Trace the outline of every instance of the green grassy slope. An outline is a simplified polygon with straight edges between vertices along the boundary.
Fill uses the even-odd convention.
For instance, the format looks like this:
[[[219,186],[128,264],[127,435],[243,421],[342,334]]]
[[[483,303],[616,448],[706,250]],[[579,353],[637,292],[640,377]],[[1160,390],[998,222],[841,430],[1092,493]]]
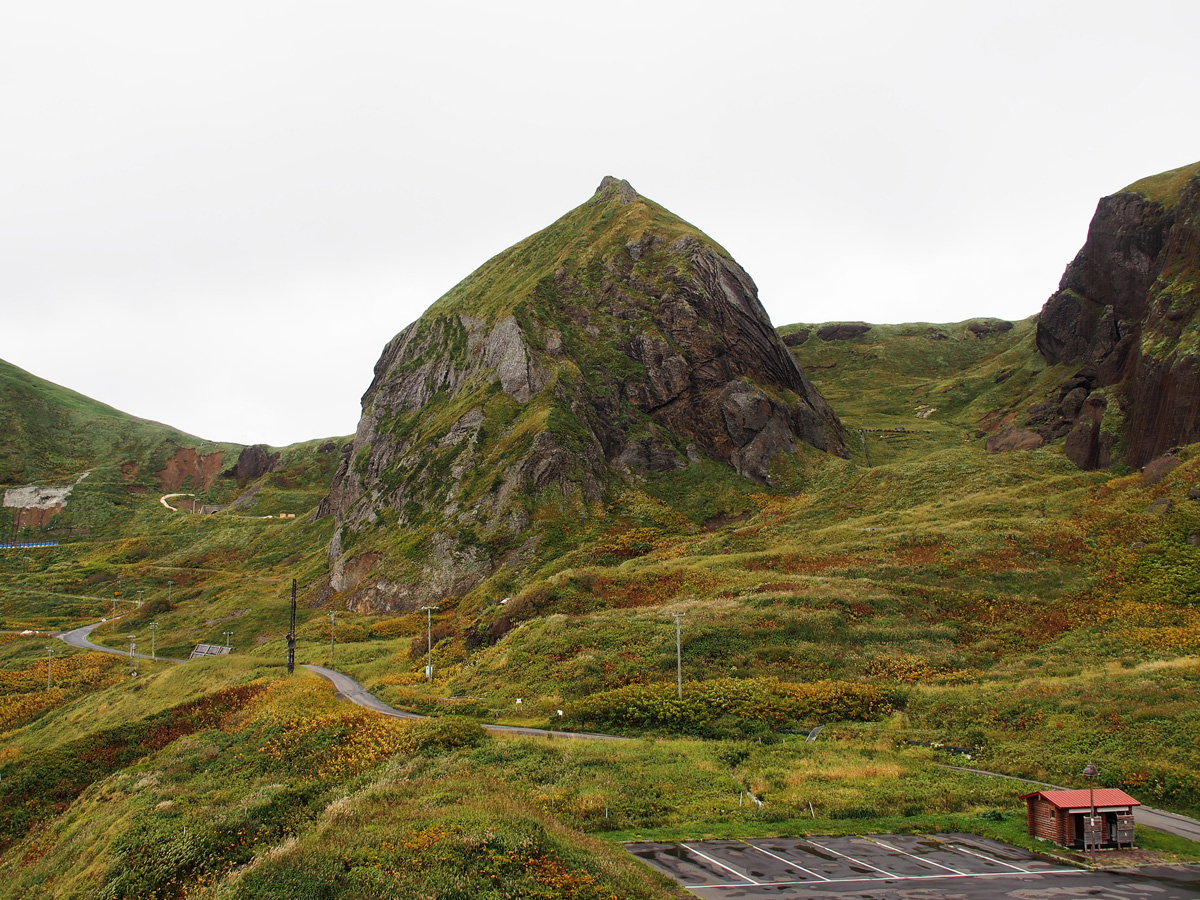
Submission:
[[[793,351],[848,425],[850,460],[805,451],[776,465],[777,489],[762,489],[711,463],[635,480],[586,518],[539,518],[547,549],[520,581],[502,569],[433,615],[433,684],[425,682],[425,617],[336,609],[337,646],[330,661],[328,608],[317,604],[331,522],[308,518],[337,457],[313,442],[283,451],[283,468],[255,484],[223,486],[230,496],[258,488],[247,516],[295,510],[296,520],[171,514],[150,493],[127,493],[122,515],[99,531],[36,554],[0,556],[0,599],[7,628],[56,626],[106,613],[119,574],[124,598],[140,587],[147,605],[95,639],[146,650],[153,618],[160,652],[176,656],[232,630],[235,656],[178,667],[146,663],[135,678],[125,662],[59,649],[53,690],[44,691],[46,637],[0,637],[0,897],[500,897],[502,884],[539,897],[667,897],[668,886],[624,856],[614,841],[637,837],[960,829],[1022,841],[1021,787],[937,768],[961,760],[936,745],[969,747],[975,765],[1076,786],[1088,758],[1101,768],[1100,783],[1123,787],[1147,803],[1199,814],[1200,599],[1194,584],[1200,451],[1184,447],[1173,470],[1145,475],[1078,471],[1056,447],[993,456],[976,435],[980,419],[1048,378],[1031,353],[1031,322],[978,338],[965,324],[878,326],[855,340],[823,343],[814,335]],[[283,674],[288,587],[295,576],[302,587],[299,660],[334,664],[392,703],[439,716],[421,727],[386,721],[342,704],[322,681]],[[654,737],[617,746],[482,737],[471,719],[605,728]],[[675,702],[675,611],[681,612],[685,703]],[[1163,857],[1197,855],[1197,847],[1141,835]],[[786,732],[827,725],[816,745]],[[764,806],[737,805],[750,789]]]
[[[102,465],[117,466],[128,461],[163,456],[163,447],[201,446],[201,440],[161,424],[133,417],[82,395],[39,378],[0,360],[0,433],[5,434],[0,446],[0,484],[19,484],[35,481],[55,483],[76,476],[83,470]]]

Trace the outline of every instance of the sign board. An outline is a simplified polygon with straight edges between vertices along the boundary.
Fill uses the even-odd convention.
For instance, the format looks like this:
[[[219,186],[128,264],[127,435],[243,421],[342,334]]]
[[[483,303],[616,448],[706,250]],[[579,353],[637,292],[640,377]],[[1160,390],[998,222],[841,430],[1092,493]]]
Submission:
[[[1120,844],[1133,844],[1135,836],[1134,827],[1134,816],[1129,814],[1118,814],[1117,818],[1116,835],[1116,841]]]
[[[1084,839],[1085,849],[1102,846],[1104,842],[1104,820],[1103,816],[1097,816],[1093,818],[1089,816],[1084,816]]]

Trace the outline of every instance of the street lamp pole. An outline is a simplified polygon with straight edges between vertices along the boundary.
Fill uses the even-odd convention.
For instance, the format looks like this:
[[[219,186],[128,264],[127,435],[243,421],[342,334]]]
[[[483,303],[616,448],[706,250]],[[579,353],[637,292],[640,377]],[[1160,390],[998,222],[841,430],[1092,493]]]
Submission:
[[[156,659],[156,629],[158,626],[158,622],[152,622],[148,624],[152,634],[152,659]]]
[[[681,657],[681,643],[680,620],[686,613],[672,613],[675,619],[677,635],[677,688],[678,698],[682,700],[682,680]]]
[[[1094,778],[1098,772],[1092,761],[1089,761],[1082,774],[1089,779],[1090,811],[1089,827],[1084,831],[1091,844],[1091,861],[1094,868],[1096,864],[1096,838],[1095,825],[1096,813],[1094,793]]]
[[[428,651],[427,674],[427,679],[431,684],[433,671],[432,662],[431,615],[432,611],[440,609],[436,606],[426,606],[421,608],[427,612],[427,647]]]

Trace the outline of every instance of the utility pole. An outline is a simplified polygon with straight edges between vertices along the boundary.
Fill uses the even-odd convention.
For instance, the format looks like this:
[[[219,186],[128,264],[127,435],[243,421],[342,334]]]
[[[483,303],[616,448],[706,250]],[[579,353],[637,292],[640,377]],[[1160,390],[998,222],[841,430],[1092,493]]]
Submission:
[[[53,647],[48,646],[44,648],[48,651],[47,674],[47,691],[49,691],[51,684],[51,665],[53,653]]]
[[[168,579],[168,610],[170,609],[171,605],[173,589],[173,580]]]
[[[334,657],[335,637],[335,611],[330,611],[331,625],[331,663]]]
[[[142,604],[142,600],[143,590],[139,588],[136,592],[138,599],[138,603],[139,609]]]
[[[295,637],[296,623],[297,582],[294,578],[292,582],[291,599],[290,625],[287,637],[288,642],[287,665],[287,670],[290,675],[294,672],[295,651],[296,641]]]
[[[426,669],[428,682],[432,683],[432,676],[433,672],[432,661],[431,615],[432,611],[440,609],[436,606],[426,606],[421,609],[427,611],[427,629],[428,661]]]
[[[671,613],[675,619],[677,635],[677,688],[678,698],[682,700],[682,684],[681,653],[680,620],[686,613]]]
[[[158,626],[158,622],[152,622],[148,624],[152,634],[152,659],[156,659],[156,629]]]
[[[1099,772],[1090,760],[1081,774],[1089,778],[1090,813],[1088,826],[1085,830],[1085,845],[1091,843],[1091,861],[1094,869],[1096,863],[1096,845],[1097,841],[1096,818],[1096,812],[1094,794],[1094,778]]]

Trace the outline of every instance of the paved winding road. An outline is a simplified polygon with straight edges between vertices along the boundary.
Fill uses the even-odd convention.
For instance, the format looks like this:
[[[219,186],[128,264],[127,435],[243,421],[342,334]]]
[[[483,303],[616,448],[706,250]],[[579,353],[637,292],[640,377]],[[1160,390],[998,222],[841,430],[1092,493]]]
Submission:
[[[58,633],[54,635],[69,645],[81,649],[123,656],[130,656],[129,651],[94,644],[88,638],[91,632],[107,622],[103,621],[80,627],[66,632]],[[187,662],[186,660],[140,653],[135,653],[131,655],[141,659],[165,661],[180,663]]]
[[[390,717],[409,719],[420,719],[425,717],[417,714],[395,709],[368,692],[354,679],[342,673],[317,665],[301,664],[307,669],[332,683],[339,696],[355,704]],[[536,737],[589,739],[616,741],[631,740],[625,737],[595,733],[558,731],[526,727],[483,724],[484,729],[497,733]],[[69,645],[80,649],[102,652],[115,655],[128,656],[128,651],[93,644],[88,638],[91,632],[107,622],[102,621],[53,635]],[[134,657],[185,664],[188,660],[161,656],[153,657],[147,654],[135,653]]]
[[[339,695],[356,704],[388,716],[410,719],[425,718],[416,714],[394,709],[369,693],[355,680],[341,673],[317,665],[303,664],[303,667],[330,681]],[[559,731],[517,726],[482,724],[483,728],[491,732],[524,736],[539,737],[586,739],[621,741],[632,740],[625,737],[596,733]]]
[[[348,701],[381,714],[396,718],[419,719],[425,717],[392,708],[368,692],[353,678],[325,667],[309,664],[302,664],[304,668],[331,682],[339,695]],[[1154,808],[1140,806],[1135,809],[1135,820],[1138,824],[1200,842],[1200,821]],[[596,733],[559,731],[526,727],[484,724],[482,728],[497,733],[536,737],[585,739],[616,741],[632,740],[621,736]],[[87,639],[90,633],[106,622],[98,622],[54,635],[70,645],[82,649],[127,656],[129,652],[94,644]],[[997,777],[1051,789],[1066,789],[1056,785],[978,769],[940,764],[941,768],[988,777]],[[187,660],[159,656],[157,660],[183,663]],[[133,655],[143,659],[153,659],[150,655],[138,653]]]
[[[1135,823],[1183,837],[1200,843],[1200,821],[1162,810],[1138,805],[1134,810]],[[1003,778],[1053,790],[1067,790],[1060,786],[990,771],[946,765],[940,765],[941,768],[983,776]]]

